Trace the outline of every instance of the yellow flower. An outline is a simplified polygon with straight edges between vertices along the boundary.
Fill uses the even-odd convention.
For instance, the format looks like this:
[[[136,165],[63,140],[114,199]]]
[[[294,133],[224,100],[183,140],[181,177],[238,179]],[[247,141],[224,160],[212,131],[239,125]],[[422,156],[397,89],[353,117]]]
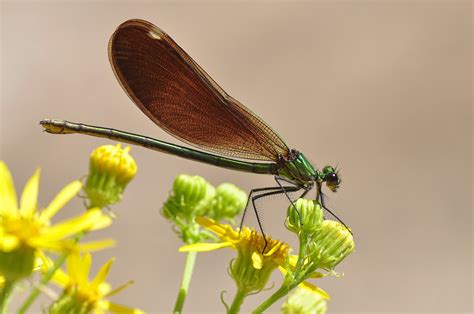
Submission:
[[[110,284],[105,281],[107,277],[114,259],[111,259],[101,267],[94,279],[89,280],[89,274],[92,261],[89,253],[82,255],[75,253],[68,256],[66,263],[67,273],[58,268],[51,280],[63,289],[63,294],[51,307],[50,314],[61,313],[65,313],[67,308],[67,313],[73,314],[80,313],[94,313],[101,314],[107,311],[124,314],[131,313],[136,314],[145,312],[114,303],[106,299],[108,297],[120,292],[133,282],[129,282],[113,290],[111,288]],[[45,268],[51,267],[51,261],[47,259]]]
[[[179,249],[181,252],[192,251],[202,252],[205,251],[210,251],[226,247],[230,247],[237,250],[244,249],[248,251],[247,253],[251,256],[252,264],[255,269],[261,269],[265,263],[274,263],[276,266],[284,264],[288,255],[289,245],[267,237],[267,245],[263,254],[262,252],[265,245],[265,240],[262,235],[258,234],[255,230],[246,227],[240,232],[234,229],[229,224],[221,224],[211,219],[203,217],[197,217],[196,222],[205,228],[213,232],[221,238],[222,242],[216,243],[198,243],[184,246]]]
[[[205,217],[197,217],[196,220],[200,225],[216,234],[221,240],[221,242],[215,243],[197,243],[183,246],[178,250],[182,252],[192,251],[203,252],[215,250],[227,247],[237,250],[239,256],[231,264],[231,273],[235,280],[241,280],[241,284],[248,285],[249,290],[254,287],[249,293],[263,289],[272,271],[278,267],[285,276],[288,273],[287,268],[292,268],[296,265],[297,256],[288,254],[290,249],[288,244],[272,239],[267,236],[267,245],[264,253],[262,253],[265,245],[265,240],[262,235],[257,232],[246,227],[240,232],[232,228],[232,226],[225,224],[221,224]],[[319,294],[322,298],[329,299],[329,295],[320,288],[306,281],[301,283],[301,287]],[[324,275],[319,276],[315,273],[312,278],[321,277]]]
[[[200,225],[218,235],[222,242],[216,243],[198,243],[184,246],[180,248],[180,252],[191,251],[209,251],[226,247],[230,247],[234,249],[238,252],[237,258],[232,261],[230,265],[230,273],[235,281],[240,291],[248,294],[262,290],[265,286],[272,272],[280,265],[284,265],[288,257],[289,245],[267,237],[267,243],[265,248],[265,239],[254,230],[245,228],[240,232],[234,229],[229,225],[217,223],[213,220],[201,217],[195,219]]]
[[[112,245],[112,241],[108,240],[77,245],[71,237],[79,233],[104,228],[111,224],[111,219],[97,208],[89,210],[83,214],[52,226],[51,218],[68,202],[78,193],[82,185],[80,181],[74,181],[64,187],[45,209],[38,211],[38,197],[40,170],[36,170],[25,186],[18,206],[14,183],[8,168],[4,162],[0,161],[0,272],[9,280],[15,280],[23,278],[29,275],[33,269],[35,257],[43,250],[59,252],[68,252],[72,250],[91,250],[100,249]]]
[[[115,146],[111,145],[104,145],[99,147],[92,152],[90,156],[90,161],[89,172],[84,189],[89,199],[91,207],[105,207],[119,202],[122,198],[123,192],[128,184],[134,177],[137,171],[137,166],[133,157],[129,154],[130,148],[129,146],[122,150],[120,143]]]

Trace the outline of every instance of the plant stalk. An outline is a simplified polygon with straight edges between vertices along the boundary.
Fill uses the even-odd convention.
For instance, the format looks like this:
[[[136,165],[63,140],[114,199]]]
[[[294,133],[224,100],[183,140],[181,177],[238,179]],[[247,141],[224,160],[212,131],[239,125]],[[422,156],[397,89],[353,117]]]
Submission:
[[[6,314],[7,312],[8,303],[9,303],[12,292],[14,288],[14,282],[12,282],[8,280],[6,280],[2,289],[0,289],[0,313],[2,314]]]
[[[246,294],[244,290],[240,289],[238,289],[235,296],[230,308],[228,311],[228,314],[236,314],[240,312],[240,308],[247,294]]]
[[[39,295],[41,291],[40,292],[40,287],[46,285],[51,279],[58,268],[63,264],[66,259],[69,253],[65,253],[58,257],[54,264],[42,278],[39,284],[35,286],[21,307],[18,312],[18,314],[25,314],[29,308]]]
[[[181,313],[184,305],[185,300],[187,296],[190,283],[192,276],[197,255],[197,252],[193,251],[189,251],[186,255],[185,265],[182,279],[175,305],[173,313],[177,314]]]

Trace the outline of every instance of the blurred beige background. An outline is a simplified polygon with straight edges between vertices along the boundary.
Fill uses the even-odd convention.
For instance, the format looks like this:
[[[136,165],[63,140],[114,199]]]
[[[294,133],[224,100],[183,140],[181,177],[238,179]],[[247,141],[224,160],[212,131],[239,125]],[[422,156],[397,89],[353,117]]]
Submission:
[[[330,313],[472,312],[472,3],[468,1],[405,1],[243,2],[120,3],[108,2],[2,2],[1,73],[1,158],[7,162],[20,189],[37,165],[43,167],[40,202],[45,206],[60,188],[71,180],[87,174],[88,152],[107,141],[81,136],[54,136],[43,133],[37,122],[43,118],[59,118],[118,128],[177,142],[157,127],[133,105],[117,83],[108,63],[106,47],[109,37],[117,25],[130,18],[144,18],[162,27],[228,92],[260,115],[283,136],[289,145],[302,151],[318,166],[338,163],[341,168],[343,183],[339,193],[330,195],[331,201],[356,234],[356,252],[338,267],[345,275],[343,279],[329,278],[318,283],[333,296],[329,306]],[[151,313],[168,313],[172,310],[180,279],[184,256],[176,250],[181,244],[158,211],[178,173],[200,174],[216,185],[227,180],[247,189],[272,185],[273,178],[229,171],[134,147],[132,151],[140,167],[137,177],[128,189],[123,202],[113,209],[120,218],[107,230],[96,234],[96,238],[113,237],[119,242],[116,248],[96,254],[96,266],[112,256],[118,257],[111,273],[111,282],[117,285],[134,278],[135,284],[114,299],[121,303],[140,307]],[[230,249],[199,255],[185,310],[189,313],[223,313],[218,293],[226,289],[226,300],[230,302],[235,289],[225,270],[234,254]],[[266,230],[275,237],[294,244],[296,239],[283,226],[286,204],[283,199],[269,200],[264,213]],[[81,201],[76,201],[60,217],[67,217],[81,209]],[[250,311],[262,296],[247,298],[242,310]],[[281,276],[275,273],[272,280],[278,284]]]

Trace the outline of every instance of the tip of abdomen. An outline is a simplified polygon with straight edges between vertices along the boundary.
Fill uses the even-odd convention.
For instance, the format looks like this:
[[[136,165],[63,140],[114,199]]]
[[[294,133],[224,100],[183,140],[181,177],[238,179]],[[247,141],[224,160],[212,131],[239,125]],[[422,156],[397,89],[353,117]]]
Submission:
[[[44,119],[39,122],[39,123],[44,129],[44,131],[50,133],[55,134],[59,134],[72,133],[67,131],[65,127],[67,122],[63,120],[53,119]]]

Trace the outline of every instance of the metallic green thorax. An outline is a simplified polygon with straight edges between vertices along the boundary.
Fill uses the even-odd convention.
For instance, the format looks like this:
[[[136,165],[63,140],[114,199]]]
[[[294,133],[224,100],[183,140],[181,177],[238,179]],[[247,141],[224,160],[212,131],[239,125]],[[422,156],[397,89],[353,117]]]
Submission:
[[[306,185],[311,182],[314,182],[318,177],[318,173],[312,165],[306,158],[302,153],[295,152],[296,155],[294,159],[286,161],[285,165],[278,170],[278,175],[282,176],[301,185]]]

